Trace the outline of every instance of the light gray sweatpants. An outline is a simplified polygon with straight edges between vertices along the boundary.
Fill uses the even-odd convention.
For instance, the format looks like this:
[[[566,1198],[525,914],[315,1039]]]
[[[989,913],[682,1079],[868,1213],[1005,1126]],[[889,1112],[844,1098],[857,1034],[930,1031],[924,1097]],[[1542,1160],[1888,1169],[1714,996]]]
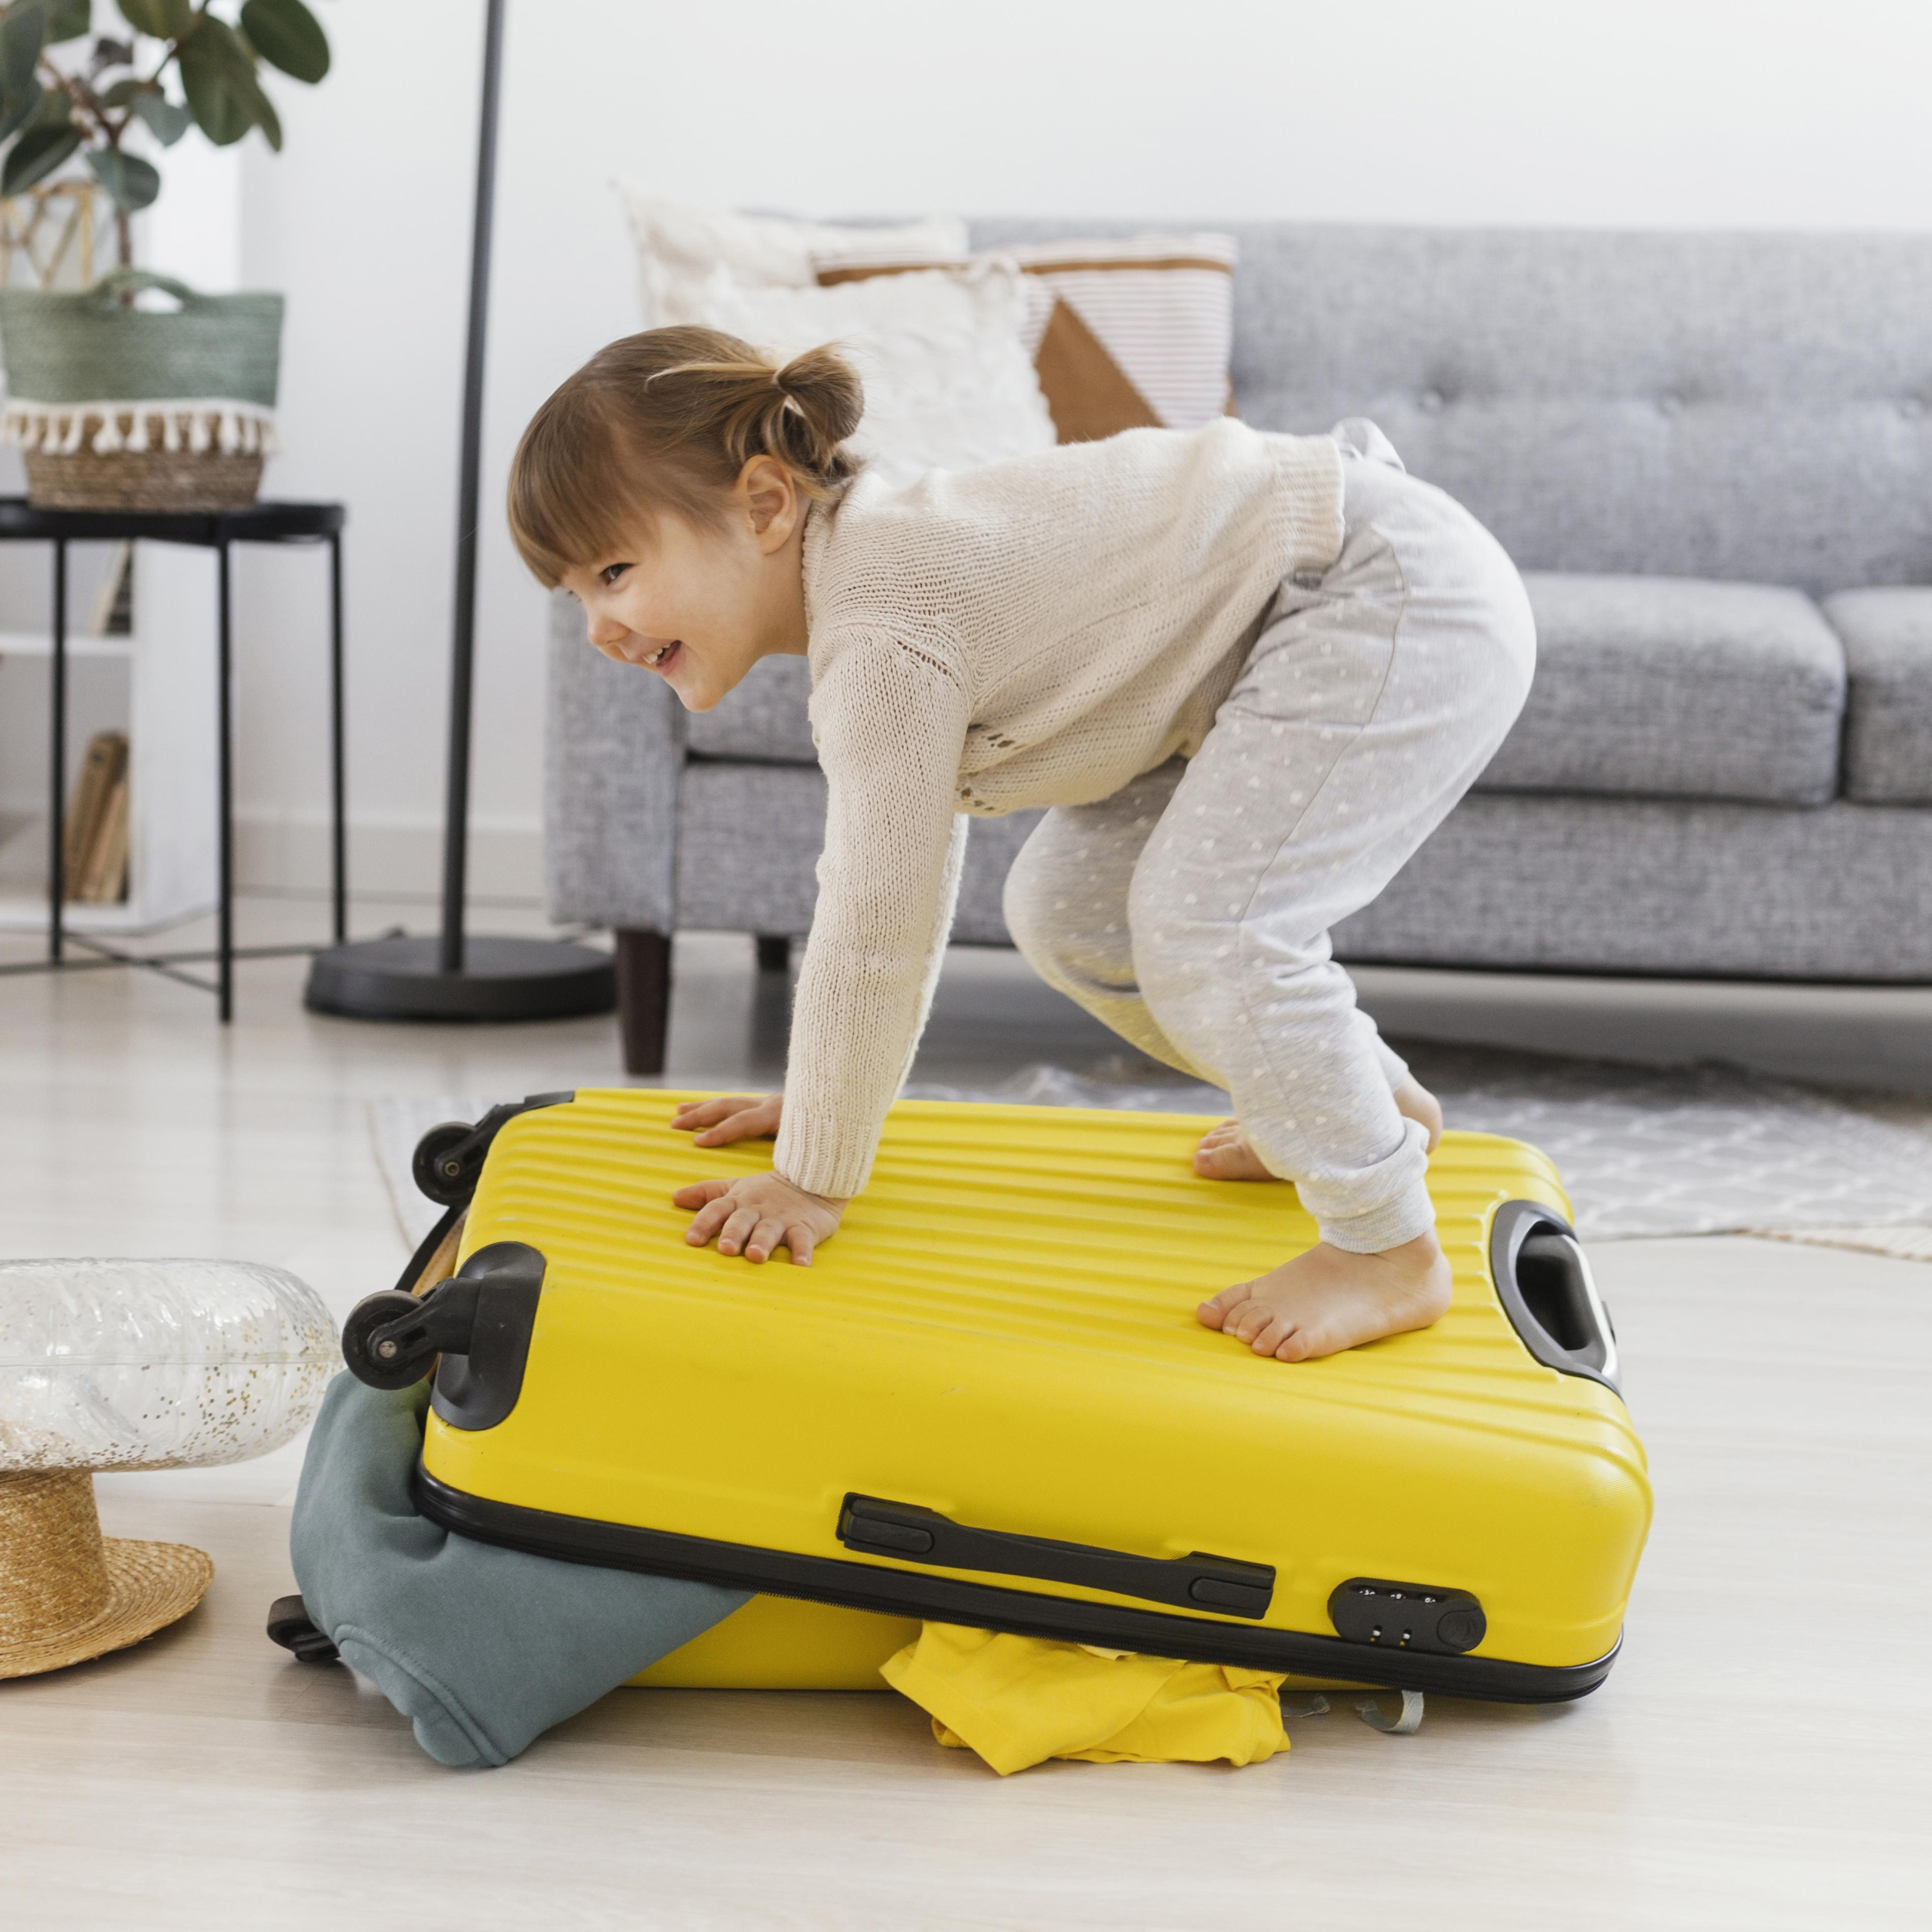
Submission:
[[[1168,761],[1098,804],[1050,810],[1019,854],[1005,885],[1005,915],[1017,944],[1040,975],[1146,1053],[1230,1091],[1236,1114],[1264,1165],[1294,1182],[1328,1243],[1354,1252],[1379,1252],[1431,1227],[1423,1128],[1399,1114],[1391,1094],[1406,1070],[1355,1005],[1353,984],[1332,957],[1328,928],[1376,898],[1471,785],[1499,746],[1526,696],[1534,662],[1534,623],[1522,582],[1499,544],[1444,492],[1407,475],[1386,437],[1366,419],[1349,418],[1332,432],[1343,450],[1345,543],[1332,567],[1283,582],[1240,675],[1196,757]]]

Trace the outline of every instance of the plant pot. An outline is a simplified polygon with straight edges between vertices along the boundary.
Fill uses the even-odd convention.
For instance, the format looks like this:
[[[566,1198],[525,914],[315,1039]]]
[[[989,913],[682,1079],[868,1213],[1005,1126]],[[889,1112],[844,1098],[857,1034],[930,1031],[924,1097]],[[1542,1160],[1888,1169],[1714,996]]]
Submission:
[[[269,294],[201,295],[177,281],[139,270],[122,269],[80,294],[0,288],[0,353],[4,353],[9,396],[0,437],[22,447],[30,501],[36,507],[185,511],[245,507],[257,500],[264,457],[273,452],[283,297]],[[181,304],[168,313],[134,309],[122,302],[124,291],[160,288]]]

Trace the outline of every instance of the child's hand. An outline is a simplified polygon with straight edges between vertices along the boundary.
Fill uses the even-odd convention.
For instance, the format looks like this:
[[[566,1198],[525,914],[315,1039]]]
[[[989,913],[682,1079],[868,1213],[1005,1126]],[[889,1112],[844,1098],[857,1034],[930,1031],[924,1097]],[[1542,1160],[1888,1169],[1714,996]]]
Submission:
[[[726,1096],[681,1104],[671,1125],[675,1129],[694,1132],[694,1144],[699,1146],[720,1146],[747,1138],[775,1135],[780,1124],[783,1095],[777,1093],[764,1097]]]
[[[719,1253],[727,1256],[743,1252],[747,1260],[762,1264],[781,1245],[788,1249],[793,1265],[809,1265],[815,1244],[830,1238],[838,1228],[845,1202],[808,1193],[769,1171],[730,1181],[712,1179],[677,1189],[672,1198],[680,1208],[699,1209],[686,1233],[687,1242],[703,1247],[716,1236]]]

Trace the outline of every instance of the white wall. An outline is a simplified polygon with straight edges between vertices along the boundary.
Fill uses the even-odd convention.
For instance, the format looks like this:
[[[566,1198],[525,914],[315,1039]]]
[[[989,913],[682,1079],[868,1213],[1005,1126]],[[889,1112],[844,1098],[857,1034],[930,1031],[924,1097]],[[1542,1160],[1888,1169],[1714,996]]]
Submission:
[[[605,0],[511,0],[491,344],[475,787],[478,893],[533,889],[539,813],[542,598],[510,553],[498,505],[520,424],[549,389],[604,340],[637,326],[628,242],[607,181],[622,172],[691,199],[828,211],[913,210],[1506,223],[1924,228],[1932,224],[1927,108],[1932,12],[1899,0],[1362,0],[1320,7],[1268,0],[980,0],[970,8],[886,0],[740,0],[717,9]],[[482,0],[335,0],[323,10],[338,64],[321,89],[277,87],[287,136],[279,158],[250,141],[243,164],[242,277],[289,294],[278,495],[338,495],[349,502],[354,803],[362,876],[433,890],[442,767],[464,298]],[[243,794],[255,825],[246,862],[257,877],[315,877],[323,791],[320,606],[313,559],[274,556],[247,570]]]

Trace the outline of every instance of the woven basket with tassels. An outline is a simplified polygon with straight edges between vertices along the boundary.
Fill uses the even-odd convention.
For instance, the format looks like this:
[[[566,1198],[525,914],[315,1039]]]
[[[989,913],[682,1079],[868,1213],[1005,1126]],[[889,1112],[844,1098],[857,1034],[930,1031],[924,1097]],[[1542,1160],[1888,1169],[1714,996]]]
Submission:
[[[203,295],[169,277],[123,268],[80,294],[0,289],[0,349],[4,352],[9,394],[0,437],[22,448],[30,502],[37,508],[189,510],[245,507],[257,499],[264,457],[273,452],[283,298],[267,293]],[[172,312],[128,307],[123,294],[145,288],[160,289],[180,304]]]

